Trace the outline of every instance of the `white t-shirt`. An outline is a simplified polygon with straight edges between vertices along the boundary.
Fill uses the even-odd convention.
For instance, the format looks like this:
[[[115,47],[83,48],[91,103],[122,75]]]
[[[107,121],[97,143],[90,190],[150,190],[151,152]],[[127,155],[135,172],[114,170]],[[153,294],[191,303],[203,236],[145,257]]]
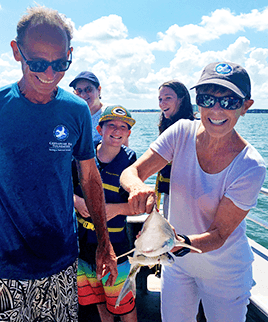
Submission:
[[[258,194],[265,178],[266,166],[261,156],[252,145],[248,144],[224,170],[216,174],[209,174],[203,171],[199,164],[196,151],[196,135],[200,124],[200,120],[191,121],[187,120],[180,120],[171,126],[156,139],[149,147],[168,161],[172,161],[170,185],[169,213],[168,220],[174,227],[177,233],[189,235],[205,232],[213,221],[219,203],[223,196],[227,197],[239,208],[246,210],[256,206]],[[199,255],[192,253],[178,259],[179,265],[193,276],[200,277],[208,277],[210,273],[215,276],[222,276],[222,274],[235,274],[242,269],[248,269],[254,259],[246,237],[246,224],[244,219],[220,249]]]

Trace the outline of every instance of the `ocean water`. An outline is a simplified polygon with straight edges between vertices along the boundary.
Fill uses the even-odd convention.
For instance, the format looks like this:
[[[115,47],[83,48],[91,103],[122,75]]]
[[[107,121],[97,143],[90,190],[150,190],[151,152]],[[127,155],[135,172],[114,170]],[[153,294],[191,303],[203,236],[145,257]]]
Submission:
[[[267,134],[268,114],[249,113],[240,118],[236,126],[236,130],[250,143],[257,149],[264,159],[268,167],[268,155]],[[151,142],[152,142],[158,137],[158,129],[157,125],[159,120],[159,113],[155,112],[132,112],[132,116],[136,119],[136,123],[133,129],[129,141],[129,145],[136,153],[139,158],[148,148]],[[254,240],[268,249],[268,231],[264,228],[256,224],[249,220],[247,220],[247,235]],[[268,222],[268,197],[260,193],[258,200],[258,204],[257,207],[250,210],[251,213]],[[147,179],[146,183],[151,184],[155,184],[156,175],[154,175]],[[266,178],[263,187],[268,189],[268,172],[267,170]]]

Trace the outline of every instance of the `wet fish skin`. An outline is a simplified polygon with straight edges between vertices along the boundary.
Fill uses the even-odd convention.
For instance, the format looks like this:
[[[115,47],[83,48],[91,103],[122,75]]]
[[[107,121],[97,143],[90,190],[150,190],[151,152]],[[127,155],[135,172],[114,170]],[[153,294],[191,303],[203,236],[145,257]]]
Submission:
[[[139,238],[134,241],[135,249],[140,253],[148,257],[154,257],[170,251],[174,247],[180,246],[189,248],[199,253],[203,252],[202,251],[194,247],[183,242],[178,241],[172,228],[168,221],[154,208],[150,215],[147,218],[143,225]]]

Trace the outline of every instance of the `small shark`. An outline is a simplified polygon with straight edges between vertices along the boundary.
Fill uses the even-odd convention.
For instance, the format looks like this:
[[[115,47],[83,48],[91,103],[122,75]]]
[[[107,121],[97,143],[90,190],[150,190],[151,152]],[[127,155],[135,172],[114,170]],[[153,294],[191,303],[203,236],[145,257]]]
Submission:
[[[152,267],[158,264],[166,265],[170,266],[173,264],[174,260],[174,255],[171,255],[171,253],[165,253],[155,257],[147,257],[141,254],[138,254],[135,252],[133,257],[128,257],[129,261],[131,265],[130,271],[126,280],[121,290],[116,302],[115,307],[118,307],[123,298],[131,291],[135,299],[136,295],[136,276],[142,266],[148,266]]]
[[[202,251],[194,247],[183,242],[180,242],[176,239],[175,234],[171,226],[165,218],[158,211],[155,206],[153,210],[149,215],[143,225],[140,235],[134,244],[136,248],[120,256],[120,258],[134,251],[134,256],[128,258],[131,265],[129,274],[117,299],[115,307],[117,307],[128,292],[132,292],[134,297],[136,297],[136,284],[135,280],[136,276],[139,271],[141,266],[153,266],[157,264],[169,265],[170,267],[174,262],[174,255],[170,252],[173,247],[181,246],[189,248],[201,254]]]

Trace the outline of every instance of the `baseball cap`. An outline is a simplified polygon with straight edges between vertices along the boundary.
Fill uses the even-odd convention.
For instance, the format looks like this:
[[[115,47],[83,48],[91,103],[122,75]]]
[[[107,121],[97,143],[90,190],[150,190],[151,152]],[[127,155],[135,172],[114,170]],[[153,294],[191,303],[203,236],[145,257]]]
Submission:
[[[243,98],[251,98],[251,84],[249,76],[246,70],[238,64],[230,62],[216,62],[210,64],[205,67],[197,84],[190,89],[192,89],[204,84],[213,84],[220,85],[227,88],[231,90],[239,96]]]
[[[119,120],[125,122],[131,127],[137,122],[131,117],[131,113],[125,108],[119,105],[114,105],[112,106],[108,106],[103,112],[99,120],[99,124],[102,122],[106,121],[115,120]]]
[[[75,78],[69,85],[71,87],[75,88],[76,84],[79,80],[84,80],[82,79],[89,80],[91,82],[96,83],[97,87],[101,86],[100,85],[98,78],[91,72],[87,71],[82,71],[84,72],[79,73]]]

